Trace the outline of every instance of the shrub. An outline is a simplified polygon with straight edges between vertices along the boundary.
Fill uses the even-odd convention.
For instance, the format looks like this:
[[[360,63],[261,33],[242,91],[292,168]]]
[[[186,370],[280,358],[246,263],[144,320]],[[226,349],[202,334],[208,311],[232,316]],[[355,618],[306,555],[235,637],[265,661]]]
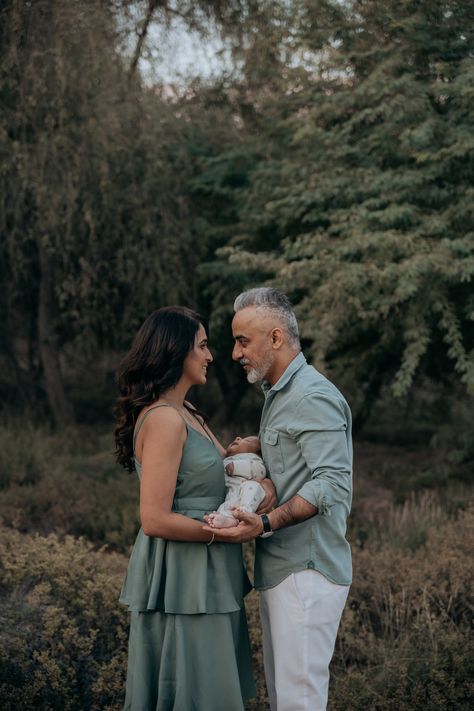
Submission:
[[[341,709],[372,709],[380,711],[423,711],[430,709],[469,709],[474,689],[474,647],[470,633],[474,598],[472,590],[474,567],[472,552],[474,541],[474,507],[470,507],[455,520],[434,526],[427,530],[426,544],[413,552],[408,549],[394,548],[389,542],[381,546],[376,542],[354,552],[354,581],[341,625],[333,665],[333,675],[329,707],[334,711]]]
[[[51,461],[67,461],[95,453],[103,438],[103,431],[89,427],[66,427],[53,432],[47,425],[37,423],[28,413],[21,417],[9,418],[4,415],[0,421],[0,488],[6,489],[11,485],[19,485],[37,483],[50,469]]]
[[[87,427],[55,433],[26,426],[0,429],[0,461],[7,466],[8,483],[0,493],[0,515],[9,527],[0,529],[0,599],[2,607],[0,633],[0,694],[3,711],[49,710],[118,711],[122,706],[128,617],[117,600],[127,558],[96,547],[105,542],[124,551],[132,544],[138,524],[137,482],[114,466],[109,435]],[[356,496],[350,534],[353,543],[354,581],[342,620],[332,667],[329,710],[424,711],[434,709],[467,709],[473,692],[473,647],[469,632],[474,602],[472,593],[474,528],[474,507],[469,506],[470,489],[439,488],[404,494],[398,504],[397,479],[409,458],[414,472],[420,461],[418,452],[400,458],[400,452],[365,446],[359,454]],[[247,711],[267,711],[257,593],[253,592],[246,598],[258,696],[247,704]],[[377,475],[382,462],[390,463],[393,490],[385,488]],[[244,547],[248,568],[253,564],[253,544]],[[26,481],[27,464],[36,475]],[[65,534],[85,535],[89,542]]]
[[[136,477],[128,475],[113,462],[111,433],[88,427],[69,428],[53,433],[46,428],[34,428],[27,420],[0,427],[0,481],[0,519],[5,525],[27,533],[37,532],[46,535],[52,532],[86,537],[99,545],[107,545],[123,551],[127,550],[134,539],[138,526],[138,485]]]
[[[328,710],[333,711],[384,711],[469,710],[474,688],[474,649],[470,627],[474,602],[472,588],[474,565],[471,554],[474,543],[474,506],[460,513],[456,520],[449,520],[428,500],[423,500],[417,505],[412,502],[409,508],[390,506],[388,519],[392,521],[383,542],[374,535],[366,541],[364,548],[353,548],[354,580],[342,619],[332,664]],[[253,593],[246,599],[256,674],[258,698],[248,704],[249,711],[265,711],[268,707],[264,685],[257,595]],[[425,541],[413,551],[400,538],[402,525],[412,526],[418,514],[423,520]],[[249,545],[246,551],[248,564],[252,551]],[[379,524],[381,530],[385,519],[381,517]],[[395,533],[395,546],[389,537]]]
[[[3,711],[28,711],[33,708],[46,711],[99,711],[121,709],[123,694],[127,637],[127,612],[117,601],[126,560],[116,554],[93,550],[91,544],[68,537],[61,541],[54,534],[47,537],[23,535],[9,529],[0,529],[0,595],[4,612],[0,634],[0,694]]]

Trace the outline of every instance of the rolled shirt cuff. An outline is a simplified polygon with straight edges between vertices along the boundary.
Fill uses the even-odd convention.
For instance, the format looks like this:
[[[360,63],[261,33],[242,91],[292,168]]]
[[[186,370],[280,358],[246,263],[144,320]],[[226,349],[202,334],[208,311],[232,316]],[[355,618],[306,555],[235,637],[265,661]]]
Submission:
[[[296,494],[304,499],[313,506],[317,507],[317,515],[324,516],[331,516],[330,504],[327,496],[322,492],[320,487],[313,482],[306,482]]]

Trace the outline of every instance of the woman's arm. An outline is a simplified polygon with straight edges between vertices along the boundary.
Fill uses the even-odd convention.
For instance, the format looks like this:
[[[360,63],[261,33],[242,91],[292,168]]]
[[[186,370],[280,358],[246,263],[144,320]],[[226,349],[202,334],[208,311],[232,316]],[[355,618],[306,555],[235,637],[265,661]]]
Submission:
[[[187,434],[183,420],[175,410],[163,407],[152,411],[143,424],[137,439],[137,453],[141,462],[142,475],[140,487],[140,516],[145,535],[179,541],[199,541],[208,542],[211,537],[203,528],[203,524],[190,518],[172,511],[172,505],[176,487],[177,475]]]

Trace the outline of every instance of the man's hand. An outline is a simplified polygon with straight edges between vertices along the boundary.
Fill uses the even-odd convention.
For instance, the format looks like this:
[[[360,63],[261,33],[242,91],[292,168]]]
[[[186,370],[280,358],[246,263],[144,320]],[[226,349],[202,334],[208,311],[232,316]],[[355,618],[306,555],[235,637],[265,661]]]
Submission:
[[[238,509],[232,509],[232,515],[240,521],[236,527],[220,529],[209,526],[204,526],[203,530],[215,535],[215,542],[242,543],[252,540],[259,536],[263,531],[263,524],[259,515],[255,513],[249,513],[241,511]]]
[[[275,487],[273,483],[268,477],[259,482],[265,492],[265,497],[260,504],[258,508],[256,513],[259,514],[268,513],[274,509],[278,504],[276,495],[276,491]]]

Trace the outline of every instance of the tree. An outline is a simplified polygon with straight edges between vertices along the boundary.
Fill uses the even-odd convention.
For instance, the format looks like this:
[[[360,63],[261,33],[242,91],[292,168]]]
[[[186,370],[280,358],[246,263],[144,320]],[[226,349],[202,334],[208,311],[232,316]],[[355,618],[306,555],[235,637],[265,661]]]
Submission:
[[[193,247],[192,219],[185,181],[192,168],[181,130],[186,121],[173,101],[165,101],[157,90],[148,89],[129,79],[128,67],[119,51],[118,29],[111,5],[97,1],[86,5],[49,0],[27,3],[11,0],[2,6],[0,97],[4,109],[0,123],[1,189],[3,198],[0,207],[1,288],[6,307],[2,312],[3,351],[28,401],[40,398],[44,387],[49,409],[57,423],[66,423],[74,418],[61,375],[69,353],[95,355],[100,348],[128,346],[132,332],[152,309],[169,302],[193,303],[195,299],[195,268],[200,256],[199,247]]]
[[[304,64],[297,76],[291,76],[278,116],[272,102],[267,113],[272,129],[267,132],[266,151],[252,175],[240,216],[241,244],[222,252],[230,263],[251,269],[293,295],[303,335],[316,362],[329,370],[355,396],[359,425],[365,419],[384,385],[389,384],[395,396],[404,395],[419,376],[427,375],[444,381],[452,376],[470,392],[474,386],[474,298],[471,285],[474,272],[474,214],[472,208],[474,165],[472,122],[474,103],[474,17],[471,5],[459,1],[423,0],[402,3],[385,0],[353,1],[343,5],[333,2],[303,3],[294,33]]]

